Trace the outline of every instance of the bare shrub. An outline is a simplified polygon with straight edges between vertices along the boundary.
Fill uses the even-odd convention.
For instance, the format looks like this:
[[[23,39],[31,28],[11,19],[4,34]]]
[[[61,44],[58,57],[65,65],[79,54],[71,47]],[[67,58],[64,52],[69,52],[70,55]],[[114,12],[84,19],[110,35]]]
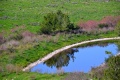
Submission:
[[[3,69],[1,65],[0,68],[0,72],[3,72]]]
[[[11,29],[11,33],[12,31],[13,33],[19,31],[21,31],[25,29],[25,28],[24,24],[23,26],[17,26]]]
[[[117,17],[113,16],[107,16],[105,17],[101,20],[100,21],[96,21],[90,20],[86,22],[85,21],[81,21],[78,25],[82,30],[83,31],[90,33],[91,32],[96,32],[97,31],[98,33],[98,28],[101,32],[105,32],[110,30],[114,30],[114,28],[120,20],[120,16],[115,16]]]
[[[42,41],[49,42],[53,40],[53,37],[51,35],[47,35],[43,34],[38,36],[39,41]]]
[[[59,75],[64,74],[64,70],[62,68],[58,68],[57,71],[58,76]]]
[[[28,37],[24,37],[22,40],[23,43],[29,43],[34,41],[31,37],[27,36]]]
[[[43,35],[40,35],[36,38],[40,41],[44,41],[44,33]]]
[[[115,16],[117,17],[111,16],[108,16],[104,17],[100,22],[99,20],[99,24],[105,24],[109,27],[115,27],[117,23],[120,19],[120,16]]]
[[[90,80],[88,77],[88,75],[82,72],[76,72],[72,73],[68,74],[68,76],[62,80]]]
[[[9,72],[14,72],[15,70],[15,66],[12,64],[7,64],[6,66],[6,70]]]
[[[19,42],[15,40],[12,40],[6,43],[6,45],[10,46],[14,46],[15,47],[19,45]]]
[[[17,31],[16,33],[13,33],[8,36],[7,41],[14,40],[20,40],[24,37],[21,36],[21,33],[20,35]]]
[[[77,25],[81,28],[82,28],[83,31],[88,31],[89,32],[97,28],[98,24],[98,22],[96,21],[90,20],[86,22],[81,22]]]
[[[108,65],[104,64],[98,67],[92,67],[91,72],[90,73],[91,77],[95,78],[100,79],[103,77],[104,71],[106,68],[107,70],[107,66]]]
[[[0,50],[7,50],[7,46],[6,45],[2,45],[1,47],[0,45]]]
[[[30,76],[31,80],[36,80],[36,76],[35,75],[31,75],[33,76]]]
[[[11,41],[5,43],[0,46],[0,50],[5,50],[3,51],[7,50],[11,52],[14,52],[14,49],[13,48],[17,46],[19,46],[20,42],[19,42],[15,40],[11,40]]]
[[[23,67],[16,66],[12,64],[7,64],[6,67],[6,71],[11,73],[12,72],[17,72],[15,73],[21,72],[22,68]]]
[[[21,34],[23,38],[28,37],[32,37],[36,35],[28,31],[26,31]]]
[[[4,43],[5,41],[5,40],[2,34],[0,34],[0,44]]]
[[[57,43],[59,38],[56,36],[53,38],[53,42],[56,43]]]

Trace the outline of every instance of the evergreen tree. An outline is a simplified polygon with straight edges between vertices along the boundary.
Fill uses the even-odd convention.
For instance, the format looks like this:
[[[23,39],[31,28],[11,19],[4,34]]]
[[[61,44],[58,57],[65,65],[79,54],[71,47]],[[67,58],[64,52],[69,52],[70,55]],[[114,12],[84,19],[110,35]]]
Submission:
[[[71,25],[68,15],[64,14],[59,10],[58,9],[57,13],[52,13],[54,12],[50,13],[48,13],[45,17],[44,15],[44,19],[41,26],[43,26],[41,28],[41,32],[45,34],[48,34],[59,31],[64,31],[69,29],[68,25],[69,26]],[[73,27],[74,27],[74,26],[73,25]],[[70,27],[70,28],[71,28],[72,27]]]

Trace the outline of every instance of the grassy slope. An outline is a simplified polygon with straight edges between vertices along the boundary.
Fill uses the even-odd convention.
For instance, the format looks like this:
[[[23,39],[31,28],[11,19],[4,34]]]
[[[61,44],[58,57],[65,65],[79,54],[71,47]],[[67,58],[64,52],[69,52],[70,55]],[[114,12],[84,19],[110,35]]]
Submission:
[[[71,2],[68,2],[64,0],[24,0],[0,0],[0,33],[3,29],[4,31],[9,33],[11,28],[15,27],[15,25],[26,25],[26,29],[31,30],[29,31],[37,33],[35,32],[40,28],[39,24],[40,24],[43,18],[43,15],[47,15],[45,14],[60,9],[64,12],[69,15],[72,22],[77,23],[80,19],[87,20],[99,20],[103,17],[109,15],[118,15],[120,14],[119,5],[120,3],[118,2],[110,2],[106,3],[100,2],[90,2],[86,3],[82,1],[84,0],[71,0]],[[0,56],[0,63],[7,65],[6,64],[14,63],[14,61],[21,66],[25,66],[31,62],[32,62],[38,59],[39,58],[44,56],[50,52],[54,50],[67,45],[85,40],[87,40],[90,38],[92,39],[100,37],[113,37],[117,35],[113,33],[108,33],[110,34],[102,34],[98,36],[89,36],[85,35],[81,36],[75,36],[71,39],[63,42],[62,37],[58,42],[60,43],[58,44],[49,43],[49,45],[46,43],[40,43],[38,47],[41,50],[37,50],[39,49],[33,47],[27,50],[20,52],[22,51],[18,51],[17,53],[6,55]],[[18,78],[17,80],[22,79],[20,78],[28,77],[25,79],[30,79],[30,75],[31,76],[34,74],[38,77],[44,80],[44,79],[49,78],[53,80],[53,79],[57,80],[56,79],[61,76],[54,76],[45,74],[45,75],[34,73],[30,73],[28,74],[26,73],[14,74],[15,73],[8,75],[7,78],[10,79],[14,76],[17,76]],[[12,60],[9,55],[17,55],[15,56],[20,58],[14,59]],[[41,47],[46,46],[47,46],[45,50]],[[24,58],[19,56],[19,55],[24,56]],[[4,80],[6,77],[7,76],[4,76]],[[38,54],[39,54],[39,56],[35,56]],[[27,55],[29,55],[31,56],[27,57]],[[51,47],[51,46],[55,46],[56,47]],[[30,55],[31,54],[33,53],[35,54],[31,55]],[[52,7],[55,6],[57,7]],[[27,54],[22,54],[25,53]],[[35,58],[30,58],[33,57]],[[29,60],[31,61],[26,61]]]
[[[71,21],[76,23],[80,20],[99,20],[105,16],[112,15],[119,15],[120,13],[120,3],[118,2],[91,2],[92,0],[88,2],[84,2],[83,0],[70,0],[70,2],[67,1],[69,0],[6,0],[0,0],[0,32],[3,30],[9,30],[11,28],[16,26],[17,25],[26,25],[29,30],[33,32],[36,32],[39,28],[39,24],[40,24],[42,20],[44,15],[47,15],[45,14],[53,11],[62,10],[62,11],[70,16]]]

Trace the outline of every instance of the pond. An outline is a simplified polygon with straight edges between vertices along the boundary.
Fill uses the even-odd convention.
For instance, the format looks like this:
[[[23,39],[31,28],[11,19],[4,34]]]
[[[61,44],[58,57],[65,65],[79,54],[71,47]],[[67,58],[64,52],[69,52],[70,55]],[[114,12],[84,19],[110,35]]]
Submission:
[[[31,67],[31,72],[47,73],[52,73],[67,72],[84,72],[86,73],[90,71],[92,67],[96,67],[101,65],[101,64],[105,62],[105,59],[109,57],[109,54],[106,54],[106,51],[112,52],[115,56],[117,52],[118,54],[119,49],[118,51],[118,46],[114,43],[102,43],[104,44],[96,45],[89,46],[74,48],[64,51],[63,52],[56,55],[51,58],[45,62],[43,63],[41,63],[37,65],[32,68]]]

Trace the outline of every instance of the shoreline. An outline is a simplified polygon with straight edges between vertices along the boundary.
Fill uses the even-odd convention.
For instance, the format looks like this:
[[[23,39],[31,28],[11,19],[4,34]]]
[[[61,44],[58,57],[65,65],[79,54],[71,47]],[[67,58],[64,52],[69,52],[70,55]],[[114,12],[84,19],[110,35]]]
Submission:
[[[120,37],[115,37],[113,38],[106,38],[96,39],[92,40],[84,41],[70,45],[63,47],[52,52],[47,55],[41,59],[38,60],[30,64],[26,67],[21,70],[23,71],[27,71],[38,64],[39,64],[46,61],[55,55],[61,52],[70,48],[84,44],[92,42],[104,41],[111,40],[116,40],[120,39]],[[120,53],[119,54],[120,56]]]

